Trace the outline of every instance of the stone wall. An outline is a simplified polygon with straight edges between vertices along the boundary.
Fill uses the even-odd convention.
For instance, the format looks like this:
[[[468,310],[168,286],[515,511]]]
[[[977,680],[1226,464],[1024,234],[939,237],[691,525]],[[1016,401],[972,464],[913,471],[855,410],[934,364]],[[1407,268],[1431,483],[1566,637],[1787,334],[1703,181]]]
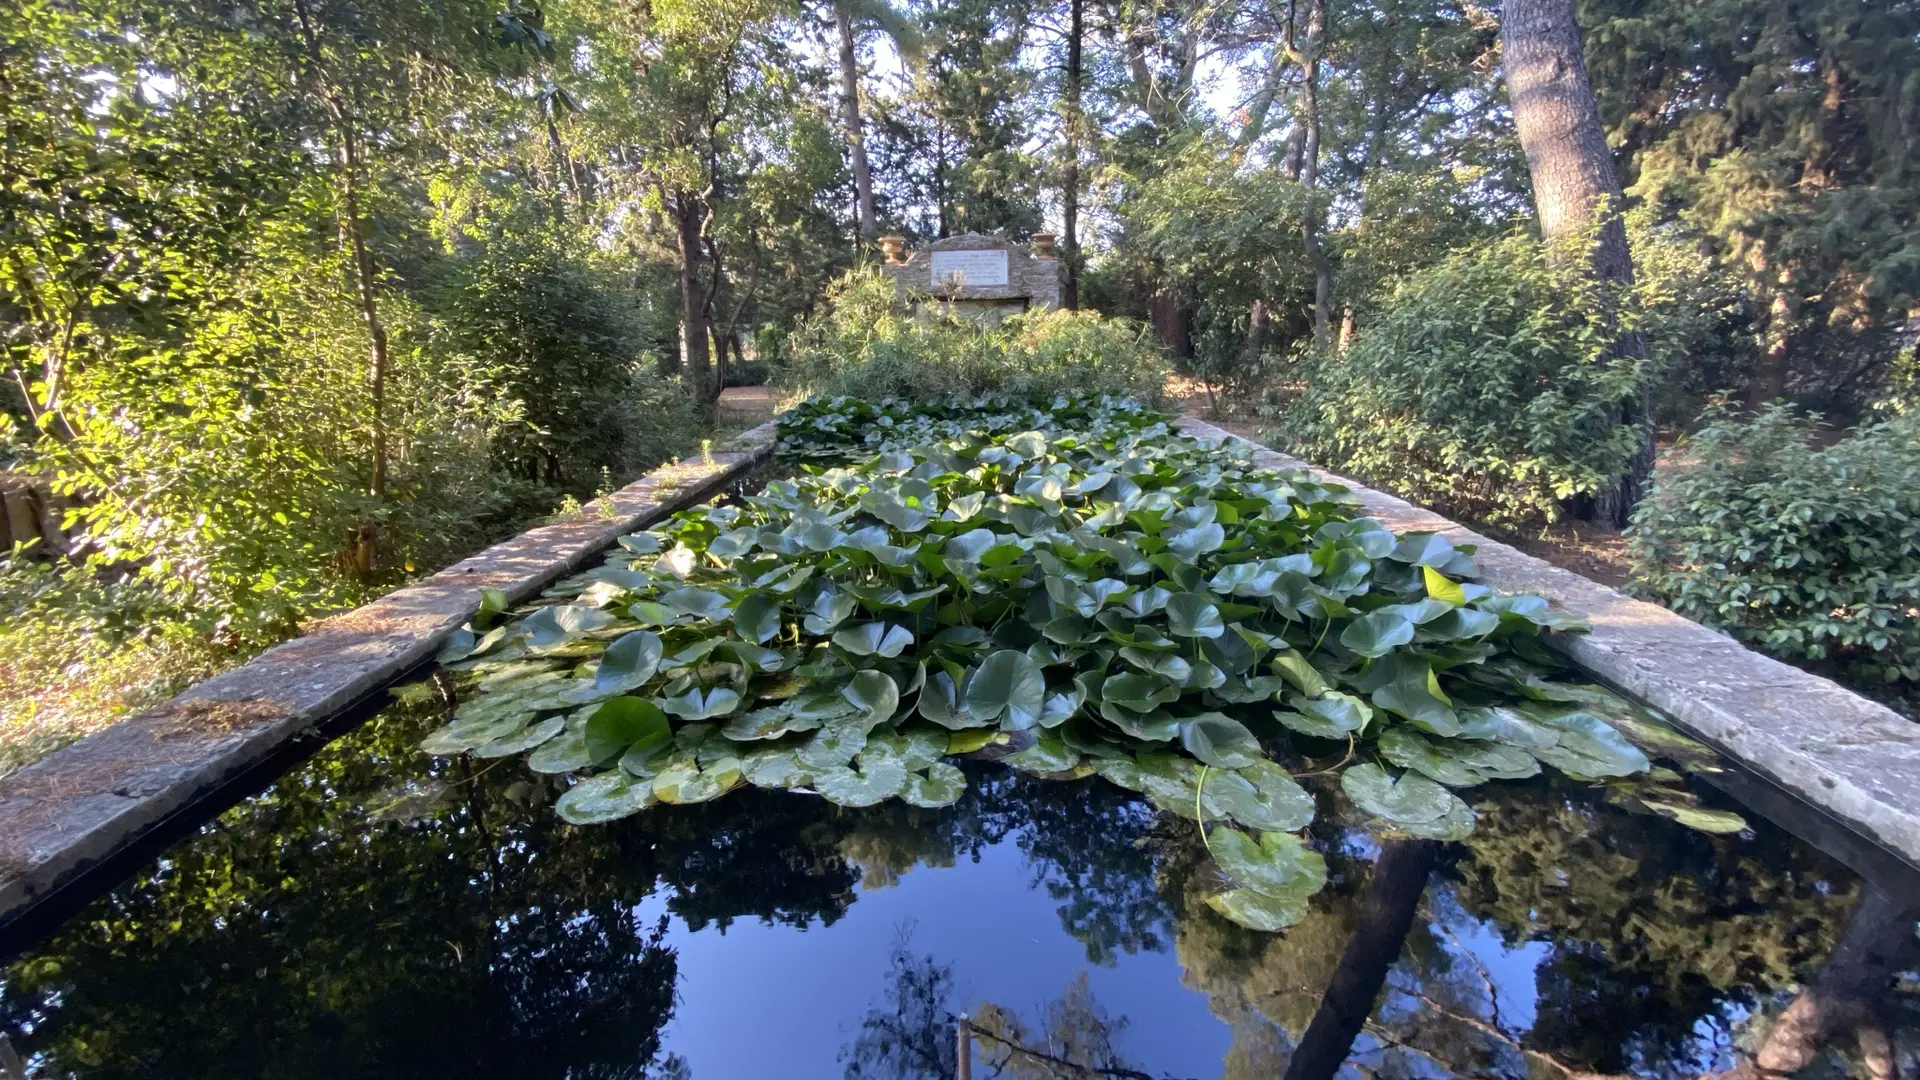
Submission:
[[[1052,256],[1051,236],[1039,235],[1033,249],[999,238],[972,233],[940,240],[909,255],[902,251],[898,237],[887,238],[888,261],[881,268],[893,281],[903,306],[931,302],[943,309],[993,322],[1018,311],[1055,309],[1060,306],[1061,274],[1059,261]],[[961,252],[1005,253],[1006,282],[954,284],[953,280],[935,280],[936,254]]]

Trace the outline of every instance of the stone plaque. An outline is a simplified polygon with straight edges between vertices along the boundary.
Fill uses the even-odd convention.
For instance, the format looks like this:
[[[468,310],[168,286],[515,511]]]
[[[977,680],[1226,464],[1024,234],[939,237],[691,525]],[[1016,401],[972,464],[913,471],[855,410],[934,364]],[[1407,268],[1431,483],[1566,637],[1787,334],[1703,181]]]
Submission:
[[[1009,270],[1008,253],[1004,250],[961,250],[939,251],[930,252],[931,286],[935,288],[959,288],[1000,287],[1009,285]]]

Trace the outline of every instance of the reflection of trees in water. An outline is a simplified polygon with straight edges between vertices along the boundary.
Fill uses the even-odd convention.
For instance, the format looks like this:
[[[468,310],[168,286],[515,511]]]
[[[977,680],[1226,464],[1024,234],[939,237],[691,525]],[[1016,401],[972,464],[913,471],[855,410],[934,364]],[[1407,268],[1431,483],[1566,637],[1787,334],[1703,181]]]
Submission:
[[[466,764],[433,761],[413,751],[419,725],[392,719],[368,726],[166,855],[164,862],[86,909],[40,951],[8,970],[0,1001],[14,1044],[44,1055],[49,1070],[95,1077],[173,1075],[198,1077],[481,1076],[628,1078],[647,1076],[672,1009],[677,962],[659,923],[639,919],[633,909],[663,881],[677,888],[669,906],[694,926],[748,915],[797,924],[836,919],[851,901],[854,873],[833,851],[834,832],[810,833],[824,815],[819,800],[737,797],[693,813],[660,815],[642,827],[566,828],[543,806],[553,792],[508,768],[470,773]],[[414,777],[405,800],[386,792],[396,774]]]
[[[1814,973],[1848,908],[1849,877],[1814,853],[1761,823],[1756,839],[1713,838],[1605,805],[1589,790],[1558,778],[1496,801],[1483,800],[1477,833],[1453,853],[1393,969],[1385,995],[1356,1043],[1352,1067],[1379,1076],[1581,1076],[1635,1071],[1644,1075],[1696,1076],[1716,1062],[1701,1059],[1696,1023],[1721,1021],[1730,1006],[1775,1006],[1782,990]],[[1274,1075],[1274,1065],[1306,1030],[1361,918],[1368,869],[1338,837],[1344,825],[1323,799],[1317,846],[1328,857],[1332,880],[1301,923],[1279,936],[1258,935],[1228,925],[1183,902],[1176,942],[1187,985],[1209,994],[1215,1012],[1237,1032],[1227,1076]],[[1537,997],[1536,1019],[1524,1029],[1498,1013],[1497,978],[1450,931],[1436,909],[1454,908],[1496,933],[1510,949],[1537,938],[1552,946],[1530,985],[1506,987],[1501,993]]]
[[[972,765],[973,791],[955,807],[933,812],[894,803],[852,812],[803,795],[748,791],[699,807],[660,808],[616,825],[567,828],[545,806],[555,792],[516,768],[478,771],[413,752],[418,726],[401,717],[370,724],[83,913],[0,984],[3,1030],[57,1074],[280,1078],[414,1075],[633,1078],[684,1073],[684,1063],[660,1062],[660,1030],[671,1014],[677,961],[655,922],[634,913],[651,896],[695,929],[746,917],[795,926],[836,922],[856,898],[855,884],[882,888],[916,866],[949,866],[1011,837],[1092,963],[1172,944],[1189,987],[1204,992],[1235,1038],[1223,1070],[1230,1080],[1280,1076],[1338,974],[1373,884],[1371,855],[1337,799],[1323,798],[1312,841],[1329,859],[1330,881],[1302,922],[1282,935],[1251,933],[1215,916],[1201,900],[1217,883],[1193,823],[1151,815],[1131,796],[1097,780],[1062,784]],[[1449,850],[1350,1065],[1376,1076],[1472,1075],[1697,1074],[1695,1024],[1734,1005],[1758,1009],[1757,1042],[1835,940],[1851,886],[1819,857],[1760,824],[1756,840],[1713,838],[1606,806],[1582,786],[1555,779],[1482,804],[1477,834]],[[954,1043],[951,975],[902,953],[889,977],[898,997],[881,1001],[846,1058],[852,1076],[949,1076]],[[1125,1019],[1105,1016],[1080,984],[1034,1019],[980,1005],[983,1075],[1051,1078],[1070,1066],[1125,1069],[1111,1043]],[[1538,969],[1503,993],[1537,997],[1537,1020],[1522,1026],[1497,1012],[1496,980],[1451,933],[1469,923],[1515,946],[1536,938],[1552,946]],[[1797,1015],[1823,1019],[1818,1040],[1874,1030],[1850,1004],[1835,1011],[1805,997]],[[1039,1051],[1023,1055],[989,1047],[995,1037]],[[387,791],[397,774],[414,778],[405,799]]]
[[[1163,1080],[1130,1064],[1113,1042],[1128,1021],[1110,1016],[1093,996],[1084,970],[1072,978],[1062,993],[1041,1008],[1037,1027],[1024,1019],[1016,1010],[994,1002],[973,1003],[968,1010],[973,1037],[969,1050],[972,1076],[980,1080]],[[912,951],[910,934],[904,934],[894,943],[884,990],[840,1056],[849,1080],[950,1080],[957,1074],[961,1009],[951,965]]]

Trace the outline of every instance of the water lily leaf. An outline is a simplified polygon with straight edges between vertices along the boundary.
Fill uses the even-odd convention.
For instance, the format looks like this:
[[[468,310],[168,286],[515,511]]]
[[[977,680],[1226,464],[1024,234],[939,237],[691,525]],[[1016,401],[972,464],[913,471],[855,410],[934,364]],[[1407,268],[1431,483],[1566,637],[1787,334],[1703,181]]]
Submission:
[[[584,718],[577,713],[559,735],[543,743],[528,756],[527,764],[532,771],[544,774],[560,774],[576,772],[595,764],[585,742]]]
[[[1445,816],[1457,800],[1443,787],[1429,778],[1416,774],[1406,774],[1396,779],[1379,766],[1370,762],[1348,767],[1341,775],[1341,789],[1361,809],[1394,825],[1435,821]]]
[[[1370,658],[1380,657],[1413,640],[1415,630],[1414,625],[1403,613],[1390,610],[1380,610],[1361,616],[1348,625],[1342,632],[1339,640],[1342,645],[1358,655]]]
[[[1579,777],[1598,778],[1626,776],[1647,771],[1652,764],[1645,754],[1599,716],[1578,708],[1568,709],[1541,703],[1529,703],[1518,708],[1529,719],[1554,731],[1559,738],[1553,747],[1528,747],[1529,752],[1546,764]]]
[[[779,633],[782,620],[782,606],[778,599],[766,593],[755,593],[744,598],[736,605],[733,617],[734,628],[744,640],[761,645]]]
[[[653,795],[661,802],[672,804],[693,804],[711,801],[743,782],[743,772],[739,758],[728,756],[714,760],[704,768],[685,761],[677,761],[658,773],[652,780]]]
[[[1260,932],[1279,932],[1297,923],[1306,916],[1308,909],[1307,895],[1291,894],[1284,897],[1273,897],[1247,889],[1236,889],[1206,897],[1208,906],[1227,919],[1241,926]]]
[[[690,720],[702,720],[731,713],[739,707],[740,699],[738,693],[729,688],[715,688],[704,691],[696,687],[678,696],[660,699],[659,707],[667,713]]]
[[[1297,730],[1327,738],[1337,738],[1363,730],[1373,717],[1373,709],[1360,699],[1345,693],[1330,691],[1321,698],[1311,699],[1298,694],[1290,695],[1287,703],[1309,720],[1307,726],[1296,723],[1287,724]]]
[[[1373,705],[1405,717],[1423,730],[1436,734],[1451,737],[1460,735],[1463,730],[1457,717],[1445,699],[1436,693],[1439,689],[1431,669],[1418,670],[1374,690],[1370,696]]]
[[[841,766],[815,771],[811,785],[821,796],[838,805],[858,808],[875,805],[887,799],[901,795],[907,786],[909,773],[898,758],[882,758],[870,761],[863,757],[853,766]]]
[[[1740,814],[1728,811],[1694,806],[1676,802],[1657,801],[1643,798],[1640,802],[1655,813],[1672,819],[1685,827],[1712,834],[1727,835],[1743,831],[1750,826]]]
[[[1135,712],[1149,712],[1180,697],[1180,688],[1159,677],[1129,672],[1105,679],[1099,693],[1103,702],[1121,706]]]
[[[1263,759],[1234,771],[1209,770],[1202,785],[1204,806],[1217,815],[1231,818],[1244,827],[1265,831],[1293,832],[1306,827],[1316,814],[1313,797],[1277,764]]]
[[[902,626],[876,622],[843,629],[833,635],[833,643],[852,655],[861,656],[877,655],[889,659],[897,657],[914,641],[913,635]]]
[[[479,638],[472,629],[464,626],[454,630],[436,655],[436,664],[450,664],[463,660],[473,653]]]
[[[1179,735],[1179,719],[1166,711],[1158,709],[1143,713],[1133,711],[1113,702],[1103,702],[1100,708],[1102,718],[1133,738],[1153,742],[1170,742]]]
[[[1165,605],[1170,632],[1179,636],[1193,638],[1217,638],[1225,633],[1225,624],[1219,609],[1211,599],[1196,593],[1180,593],[1171,597]]]
[[[828,590],[820,593],[815,599],[803,621],[804,628],[809,634],[826,635],[852,614],[856,607],[856,600],[852,595],[843,592]]]
[[[794,752],[799,765],[813,773],[845,765],[866,746],[867,730],[858,723],[850,723],[844,718],[823,725],[809,740]]]
[[[579,604],[560,604],[543,607],[519,624],[530,645],[537,648],[549,648],[614,622],[615,616],[597,608]]]
[[[1408,727],[1399,726],[1384,732],[1377,744],[1382,756],[1392,763],[1415,770],[1443,784],[1453,787],[1471,787],[1493,779],[1523,779],[1539,773],[1538,762],[1525,750],[1496,743],[1430,738]]]
[[[531,725],[516,733],[498,738],[474,749],[473,756],[484,759],[500,758],[534,749],[561,734],[567,725],[564,717],[553,717]]]
[[[948,763],[936,763],[928,767],[924,775],[913,773],[908,776],[906,784],[900,793],[900,798],[912,806],[932,809],[952,805],[963,796],[967,788],[966,775],[958,768]]]
[[[1005,757],[1005,763],[1028,772],[1043,774],[1061,773],[1071,770],[1080,764],[1081,758],[1080,754],[1068,747],[1058,735],[1048,733],[1040,736],[1031,747]]]
[[[713,621],[721,619],[731,607],[731,602],[725,594],[716,591],[684,586],[661,595],[660,602],[676,614]]]
[[[746,781],[757,787],[783,789],[803,786],[809,782],[810,775],[791,749],[778,747],[764,747],[750,751],[741,758],[741,772]]]
[[[1455,608],[1444,615],[1422,626],[1422,633],[1432,637],[1450,640],[1465,640],[1484,637],[1498,628],[1499,616],[1473,608]]]
[[[789,733],[816,730],[823,722],[817,718],[795,716],[786,706],[766,706],[731,717],[721,728],[721,736],[739,743],[776,738]]]
[[[1182,561],[1190,565],[1198,562],[1203,555],[1219,549],[1225,542],[1224,528],[1216,522],[1200,526],[1176,531],[1167,538],[1167,550]]]
[[[420,742],[420,749],[430,754],[445,756],[466,752],[517,732],[525,726],[527,718],[524,714],[501,717],[488,717],[451,723],[433,731]]]
[[[1432,599],[1456,606],[1467,604],[1467,598],[1460,586],[1431,565],[1422,564],[1422,577],[1428,596]]]
[[[633,748],[647,749],[666,745],[672,735],[668,719],[659,706],[645,699],[629,696],[611,698],[589,715],[584,726],[585,747],[592,762],[601,765],[616,760]]]
[[[663,654],[662,639],[653,631],[639,630],[624,635],[612,643],[603,654],[595,673],[594,682],[598,689],[617,694],[638,688],[652,678],[658,670]]]
[[[1096,773],[1116,785],[1134,791],[1143,791],[1144,787],[1138,765],[1132,758],[1124,757],[1096,759],[1091,763]]]
[[[1553,747],[1558,744],[1559,736],[1555,730],[1536,723],[1514,709],[1503,707],[1488,707],[1472,706],[1459,710],[1457,714],[1461,724],[1460,738],[1495,742],[1524,749]]]
[[[1272,897],[1281,898],[1318,892],[1326,884],[1327,868],[1323,857],[1303,844],[1300,838],[1288,832],[1266,831],[1251,835],[1229,828],[1215,828],[1209,833],[1207,847],[1219,866],[1241,887]]]
[[[881,671],[865,670],[855,673],[848,685],[842,688],[841,695],[864,715],[868,730],[891,719],[899,707],[899,689],[892,677]]]
[[[1424,566],[1443,567],[1455,556],[1455,548],[1446,537],[1431,533],[1415,532],[1405,534],[1389,557],[1396,561]]]
[[[628,552],[634,554],[658,554],[662,549],[660,538],[650,533],[640,533],[620,537],[618,541],[619,545]]]
[[[681,620],[680,614],[655,601],[641,600],[629,605],[628,610],[629,617],[645,625],[666,627],[673,625]]]
[[[598,824],[629,816],[651,805],[655,801],[650,782],[642,780],[636,780],[617,770],[584,779],[571,787],[556,800],[555,808],[560,818],[574,825]]]
[[[505,590],[495,588],[481,588],[481,602],[470,624],[477,630],[485,629],[511,609],[511,602]]]
[[[1206,713],[1180,721],[1180,739],[1182,744],[1195,758],[1214,768],[1232,769],[1251,764],[1263,757],[1258,740],[1243,724],[1219,713]]]
[[[1413,836],[1442,841],[1453,841],[1464,840],[1473,833],[1477,820],[1474,811],[1463,801],[1455,797],[1444,815],[1437,819],[1421,822],[1393,822],[1395,829]]]
[[[968,713],[988,722],[1005,716],[1001,726],[1012,731],[1036,726],[1045,707],[1045,680],[1040,668],[1025,654],[1010,650],[1001,650],[988,656],[968,679],[964,697]]]
[[[1305,656],[1294,650],[1288,649],[1277,653],[1269,663],[1275,672],[1285,679],[1304,695],[1316,698],[1330,691],[1332,687]]]

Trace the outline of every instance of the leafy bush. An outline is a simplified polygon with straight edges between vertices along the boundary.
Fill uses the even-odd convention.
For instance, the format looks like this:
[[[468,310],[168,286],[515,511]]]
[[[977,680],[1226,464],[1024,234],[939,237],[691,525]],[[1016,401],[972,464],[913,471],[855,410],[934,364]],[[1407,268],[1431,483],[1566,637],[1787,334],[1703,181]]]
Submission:
[[[1612,356],[1613,335],[1593,313],[1613,306],[1631,323],[1636,312],[1583,273],[1582,262],[1518,232],[1496,242],[1454,252],[1440,263],[1403,278],[1344,355],[1310,356],[1303,365],[1306,388],[1284,407],[1286,431],[1311,458],[1433,505],[1490,521],[1555,520],[1565,500],[1603,490],[1624,470],[1636,447],[1634,433],[1616,424],[1620,408],[1640,395],[1648,376],[1646,363]]]
[[[1813,427],[1784,407],[1774,407],[1747,421],[1722,408],[1709,411],[1707,426],[1680,447],[1676,463],[1659,468],[1652,494],[1635,513],[1630,548],[1638,588],[1680,613],[1783,658],[1832,662],[1870,678],[1920,682],[1920,414],[1910,413],[1857,430],[1829,447],[1818,446]]]
[[[994,392],[1033,398],[1050,398],[1065,391],[1129,395],[1151,402],[1160,400],[1169,368],[1144,326],[1087,312],[1057,311],[1016,315],[993,327],[930,312],[914,315],[898,311],[894,284],[878,270],[870,268],[849,273],[836,284],[828,307],[799,326],[786,342],[786,363],[775,372],[776,384],[801,396],[923,399]]]
[[[604,469],[623,474],[645,470],[686,450],[698,427],[692,403],[677,379],[660,376],[641,356],[646,338],[633,294],[612,273],[573,252],[592,249],[591,243],[558,226],[498,230],[479,255],[453,261],[435,307],[441,331],[465,364],[465,383],[498,396],[497,410],[513,417],[492,437],[494,458],[513,475],[583,494]]]
[[[504,621],[505,599],[494,595],[441,655],[462,700],[452,720],[421,743],[431,754],[521,755],[534,771],[575,778],[555,809],[576,825],[610,821],[661,803],[709,802],[744,784],[805,791],[857,808],[896,798],[927,808],[958,801],[969,779],[948,757],[984,753],[1030,773],[1069,780],[1097,774],[1170,813],[1203,820],[1210,852],[1235,884],[1207,899],[1225,917],[1260,931],[1290,925],[1325,881],[1324,865],[1298,835],[1315,817],[1315,800],[1274,757],[1339,753],[1339,789],[1383,831],[1445,840],[1471,834],[1476,813],[1451,790],[1562,768],[1696,828],[1742,829],[1739,817],[1700,809],[1679,787],[1651,776],[1648,756],[1620,732],[1655,720],[1601,688],[1552,681],[1543,630],[1574,627],[1539,597],[1497,595],[1475,583],[1473,553],[1433,534],[1394,535],[1374,520],[1353,517],[1342,488],[1261,469],[1221,449],[1172,435],[1164,417],[1123,402],[1074,404],[1041,430],[1017,430],[998,406],[969,417],[944,404],[887,416],[890,437],[850,468],[810,469],[737,505],[698,506],[622,542],[605,565],[552,588],[540,604]],[[848,401],[813,409],[783,440],[789,453],[836,452],[872,412]]]

